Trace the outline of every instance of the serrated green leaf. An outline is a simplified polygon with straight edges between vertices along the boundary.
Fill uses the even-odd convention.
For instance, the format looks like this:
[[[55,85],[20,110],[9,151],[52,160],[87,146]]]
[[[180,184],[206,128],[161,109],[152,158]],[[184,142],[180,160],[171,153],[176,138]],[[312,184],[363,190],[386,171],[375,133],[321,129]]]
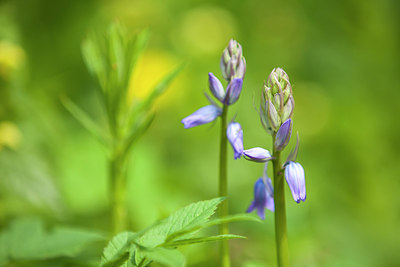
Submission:
[[[212,236],[206,237],[193,238],[185,239],[181,239],[167,244],[166,247],[176,247],[180,246],[193,244],[198,243],[211,242],[223,240],[236,239],[245,239],[246,237],[238,235],[229,234],[225,234],[223,235]]]
[[[112,239],[103,250],[100,266],[104,267],[117,266],[123,266],[124,263],[129,265],[130,259],[130,253],[132,244],[131,241],[135,238],[136,234],[131,232],[123,232],[111,238]]]
[[[185,230],[187,228],[191,228],[197,225],[205,223],[211,215],[213,215],[218,204],[222,202],[225,198],[217,198],[209,200],[193,203],[175,212],[167,218],[160,222],[147,229],[142,232],[140,237],[136,239],[137,243],[145,247],[152,248],[164,243],[168,236],[175,234],[177,232]]]
[[[228,223],[238,221],[251,221],[260,222],[262,221],[258,218],[252,215],[248,214],[235,214],[237,215],[232,215],[221,218],[216,219],[202,223],[197,224],[192,227],[188,227],[182,230],[178,231],[177,231],[173,234],[169,235],[164,244],[168,244],[173,241],[201,229],[225,223]]]
[[[83,127],[91,133],[103,144],[107,146],[108,146],[109,142],[109,140],[94,121],[81,109],[67,97],[61,97],[61,101],[65,108],[81,123]]]

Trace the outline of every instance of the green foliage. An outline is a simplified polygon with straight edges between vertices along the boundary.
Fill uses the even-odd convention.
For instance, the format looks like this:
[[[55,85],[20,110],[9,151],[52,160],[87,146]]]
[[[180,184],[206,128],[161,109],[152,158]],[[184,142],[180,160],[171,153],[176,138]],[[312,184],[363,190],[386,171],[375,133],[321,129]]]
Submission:
[[[56,227],[50,230],[46,230],[44,223],[38,219],[20,219],[12,222],[9,227],[4,230],[0,233],[0,264],[5,264],[10,261],[14,262],[32,260],[41,260],[62,257],[73,257],[78,255],[94,242],[104,240],[103,236],[97,233],[76,228]]]
[[[217,198],[209,200],[193,203],[175,212],[165,219],[158,222],[144,230],[138,233],[124,232],[115,236],[104,249],[100,266],[145,266],[154,261],[167,266],[185,266],[185,261],[183,256],[176,248],[180,246],[198,243],[240,238],[244,238],[243,236],[235,235],[222,235],[202,237],[192,237],[195,232],[210,226],[235,221],[251,220],[260,221],[252,216],[243,214],[231,216],[225,218],[210,220],[210,217],[214,214],[217,207],[224,199],[222,198]]]
[[[102,143],[112,150],[116,150],[123,156],[125,156],[134,142],[148,129],[154,117],[153,111],[151,109],[154,102],[167,88],[183,67],[179,66],[158,83],[153,90],[145,99],[141,100],[128,101],[128,90],[133,70],[140,55],[144,50],[148,42],[149,34],[146,29],[133,38],[128,34],[126,29],[117,23],[112,23],[103,34],[93,34],[82,43],[82,51],[85,63],[90,72],[97,80],[101,89],[102,98],[107,116],[108,127],[103,131],[104,127],[98,126],[83,110],[78,107],[71,101],[64,96],[62,99],[63,104],[78,121]]]

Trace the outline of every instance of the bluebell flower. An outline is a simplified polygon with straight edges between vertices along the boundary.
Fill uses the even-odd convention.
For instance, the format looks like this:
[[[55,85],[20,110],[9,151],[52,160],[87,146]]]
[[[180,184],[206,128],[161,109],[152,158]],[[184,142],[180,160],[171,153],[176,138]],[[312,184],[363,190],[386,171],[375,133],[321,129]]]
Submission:
[[[228,85],[224,101],[225,106],[226,105],[231,105],[237,101],[240,95],[242,88],[243,82],[242,78],[236,78],[232,80]]]
[[[209,105],[204,107],[203,107],[196,111],[192,114],[188,116],[180,121],[184,124],[184,128],[188,129],[196,126],[208,123],[215,120],[216,118],[222,114],[222,109],[214,105]]]
[[[252,161],[259,162],[266,162],[273,159],[273,158],[268,150],[259,147],[255,147],[255,148],[248,149],[243,151],[243,156],[244,154],[245,159]]]
[[[240,158],[243,153],[243,131],[240,124],[236,122],[232,122],[228,124],[227,133],[227,137],[232,146],[232,147],[234,151],[234,158],[235,160],[239,158]]]
[[[224,88],[222,84],[217,77],[215,77],[210,71],[209,76],[209,86],[210,90],[212,93],[222,104],[227,105],[231,105],[237,101],[240,95],[242,89],[243,83],[243,82],[242,78],[235,78],[229,83],[225,92]]]
[[[281,151],[286,147],[289,142],[291,135],[292,130],[292,126],[291,119],[288,119],[281,125],[276,135],[275,142],[275,147],[277,151]]]
[[[265,208],[270,209],[268,210],[274,211],[274,206],[273,189],[272,185],[271,180],[270,178],[266,177],[266,179],[260,178],[257,180],[254,186],[254,199],[251,204],[247,210],[248,213],[254,211],[252,210],[257,209],[257,213],[260,218],[264,220],[265,218]]]
[[[217,77],[214,76],[210,71],[209,76],[209,86],[210,90],[215,97],[221,102],[223,103],[224,101],[225,96],[225,92],[224,88],[222,84]]]
[[[298,203],[301,201],[305,202],[306,198],[306,194],[305,177],[304,170],[300,163],[296,163],[296,162],[291,161],[286,164],[285,171],[285,177],[291,191],[294,200]]]

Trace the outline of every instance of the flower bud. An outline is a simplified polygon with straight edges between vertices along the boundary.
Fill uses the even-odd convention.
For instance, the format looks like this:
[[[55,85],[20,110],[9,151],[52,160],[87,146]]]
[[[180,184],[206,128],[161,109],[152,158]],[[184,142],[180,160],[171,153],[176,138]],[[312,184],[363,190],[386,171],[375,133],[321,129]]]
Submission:
[[[220,67],[224,78],[228,81],[230,81],[234,78],[244,78],[245,73],[246,69],[246,62],[244,57],[243,57],[241,45],[235,40],[231,39],[229,43],[227,48],[225,48],[221,57]]]
[[[215,97],[222,102],[224,100],[225,96],[225,92],[224,88],[222,84],[217,77],[215,77],[210,71],[209,76],[209,86],[210,90]]]
[[[261,121],[265,129],[270,133],[277,132],[282,123],[286,121],[291,118],[293,113],[294,107],[294,99],[292,93],[292,88],[288,76],[284,70],[280,68],[275,68],[268,77],[267,81],[264,85],[264,90],[263,90],[261,107],[262,113],[260,111]]]
[[[292,126],[291,119],[289,119],[283,123],[279,129],[276,135],[275,140],[275,147],[277,151],[281,151],[286,147],[289,142],[291,136]]]
[[[226,94],[224,102],[225,105],[230,105],[236,102],[238,99],[240,95],[242,88],[243,82],[242,78],[234,78],[229,84],[227,88]]]
[[[259,162],[266,162],[273,159],[269,151],[265,149],[259,147],[255,147],[255,148],[248,149],[243,151],[244,158],[250,161]]]
[[[186,129],[191,128],[197,126],[208,123],[215,120],[216,118],[222,114],[222,109],[214,105],[209,105],[204,107],[203,107],[196,111],[192,114],[188,116],[181,121],[184,125],[185,130]]]

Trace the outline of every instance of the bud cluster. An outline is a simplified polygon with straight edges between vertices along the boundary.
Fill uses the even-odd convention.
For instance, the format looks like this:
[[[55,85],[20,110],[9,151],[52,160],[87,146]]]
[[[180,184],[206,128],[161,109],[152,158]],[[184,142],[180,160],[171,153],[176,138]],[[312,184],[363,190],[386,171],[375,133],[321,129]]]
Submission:
[[[225,48],[221,57],[220,66],[224,79],[230,81],[235,78],[239,78],[243,79],[246,71],[246,62],[242,52],[242,48],[240,44],[235,40],[231,39],[227,47]]]
[[[276,133],[282,124],[286,121],[292,117],[294,106],[295,105],[293,96],[292,87],[290,83],[289,78],[285,71],[280,68],[275,68],[268,77],[267,81],[264,85],[264,89],[262,95],[262,100],[260,112],[260,116],[262,124],[268,133],[269,132],[271,134]]]

